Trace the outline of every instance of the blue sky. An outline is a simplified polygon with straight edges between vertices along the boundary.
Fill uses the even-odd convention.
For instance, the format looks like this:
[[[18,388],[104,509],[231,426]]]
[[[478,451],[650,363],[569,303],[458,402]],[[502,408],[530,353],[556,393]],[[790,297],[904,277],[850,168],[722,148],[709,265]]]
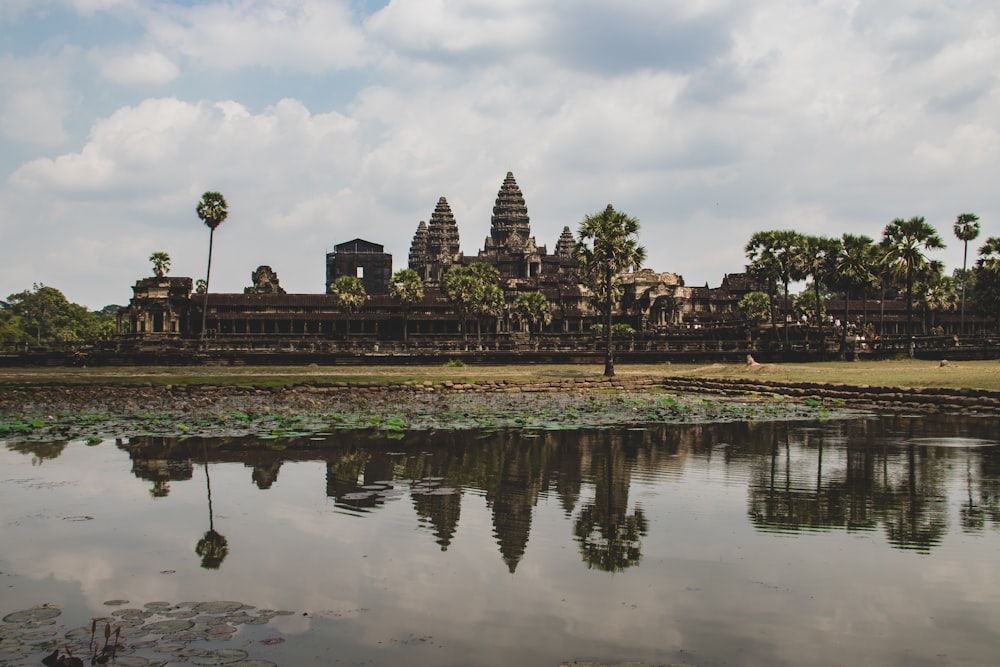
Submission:
[[[333,245],[359,236],[385,245],[402,269],[416,224],[428,219],[439,196],[446,196],[458,220],[463,252],[475,255],[488,233],[493,201],[507,171],[513,171],[524,193],[536,242],[552,249],[562,229],[611,204],[639,218],[650,269],[680,273],[688,284],[718,285],[726,272],[742,270],[744,243],[757,230],[791,228],[814,234],[863,233],[875,238],[896,217],[925,216],[949,245],[935,255],[951,269],[962,266],[962,247],[950,230],[957,214],[974,211],[982,218],[983,238],[1000,235],[1000,14],[992,1],[848,0],[620,0],[614,3],[585,0],[352,0],[238,0],[187,2],[123,0],[3,0],[0,9],[0,297],[44,282],[90,308],[127,303],[134,281],[150,274],[149,253],[166,250],[173,260],[171,275],[203,276],[208,232],[193,212],[202,191],[220,190],[230,202],[230,219],[216,232],[212,291],[243,291],[257,265],[270,264],[288,292],[323,292],[325,254]]]

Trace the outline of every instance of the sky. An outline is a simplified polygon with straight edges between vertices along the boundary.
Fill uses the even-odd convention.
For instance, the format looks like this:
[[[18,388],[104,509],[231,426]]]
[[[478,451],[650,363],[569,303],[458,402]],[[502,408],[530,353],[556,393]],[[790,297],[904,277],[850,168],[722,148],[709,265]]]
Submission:
[[[744,246],[755,231],[786,228],[817,235],[865,234],[877,240],[888,222],[921,215],[938,230],[948,248],[930,253],[950,270],[962,267],[963,247],[951,230],[959,213],[979,214],[983,233],[969,248],[970,264],[981,241],[1000,233],[1000,8],[992,0],[392,0],[0,0],[0,298],[45,283],[91,309],[128,302],[134,281],[151,275],[150,253],[168,252],[173,276],[204,277],[210,232],[194,212],[203,191],[220,191],[229,202],[229,218],[215,233],[210,290],[242,293],[259,265],[270,265],[288,293],[322,293],[326,252],[357,237],[385,245],[395,269],[404,268],[413,232],[445,196],[458,222],[462,252],[473,255],[484,245],[496,196],[507,172],[512,171],[526,199],[533,236],[552,253],[561,230],[610,205],[638,218],[649,269],[680,274],[688,285],[719,285],[724,275],[745,268]]]

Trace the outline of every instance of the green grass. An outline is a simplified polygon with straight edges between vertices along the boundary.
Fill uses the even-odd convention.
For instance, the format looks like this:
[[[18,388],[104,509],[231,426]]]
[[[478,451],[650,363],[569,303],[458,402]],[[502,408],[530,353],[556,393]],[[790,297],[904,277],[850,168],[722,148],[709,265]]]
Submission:
[[[0,368],[0,389],[28,385],[70,385],[109,384],[285,386],[310,382],[366,382],[373,383],[443,381],[468,382],[502,380],[524,381],[587,378],[600,379],[603,369],[602,364],[498,366],[469,364],[460,368],[441,366],[281,366],[253,367],[243,366],[40,368]],[[616,364],[617,378],[678,376],[729,379],[751,379],[917,387],[970,387],[1000,390],[1000,361],[978,361],[954,362],[942,367],[937,361],[906,360],[767,364],[751,367],[741,364]]]

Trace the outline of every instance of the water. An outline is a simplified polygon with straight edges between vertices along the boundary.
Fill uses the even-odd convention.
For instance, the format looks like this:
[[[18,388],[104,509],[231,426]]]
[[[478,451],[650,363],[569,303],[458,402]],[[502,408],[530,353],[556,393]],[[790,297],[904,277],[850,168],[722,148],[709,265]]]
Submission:
[[[260,621],[229,617],[237,632],[214,642],[178,642],[190,648],[227,646],[278,665],[559,665],[573,660],[721,665],[996,665],[996,628],[1000,626],[1000,422],[991,418],[893,416],[831,421],[679,425],[580,431],[406,433],[400,440],[362,431],[289,439],[138,439],[126,442],[10,444],[0,448],[0,616],[42,604],[58,605],[60,633],[129,607],[192,617],[195,602],[242,601]],[[0,665],[39,664],[41,652],[15,658],[2,651],[20,631],[0,629]],[[183,656],[162,651],[164,639],[127,657],[177,665]],[[142,626],[122,630],[138,641]]]

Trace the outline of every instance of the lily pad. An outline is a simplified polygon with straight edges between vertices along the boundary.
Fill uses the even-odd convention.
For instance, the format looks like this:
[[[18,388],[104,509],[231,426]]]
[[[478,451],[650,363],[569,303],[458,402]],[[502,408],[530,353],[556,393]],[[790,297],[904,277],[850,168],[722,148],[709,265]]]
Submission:
[[[58,617],[61,613],[61,609],[44,605],[34,607],[30,609],[14,612],[3,617],[3,621],[7,623],[20,623],[43,620]]]
[[[198,665],[221,665],[233,663],[241,660],[245,660],[248,656],[247,652],[240,649],[217,649],[205,655],[191,657],[191,663]]]
[[[146,633],[159,634],[167,634],[181,632],[192,628],[194,624],[191,621],[183,619],[171,619],[150,623],[142,627]]]
[[[239,602],[231,601],[212,601],[200,603],[194,607],[195,611],[201,613],[217,614],[224,613],[232,613],[239,610],[253,608]]]

